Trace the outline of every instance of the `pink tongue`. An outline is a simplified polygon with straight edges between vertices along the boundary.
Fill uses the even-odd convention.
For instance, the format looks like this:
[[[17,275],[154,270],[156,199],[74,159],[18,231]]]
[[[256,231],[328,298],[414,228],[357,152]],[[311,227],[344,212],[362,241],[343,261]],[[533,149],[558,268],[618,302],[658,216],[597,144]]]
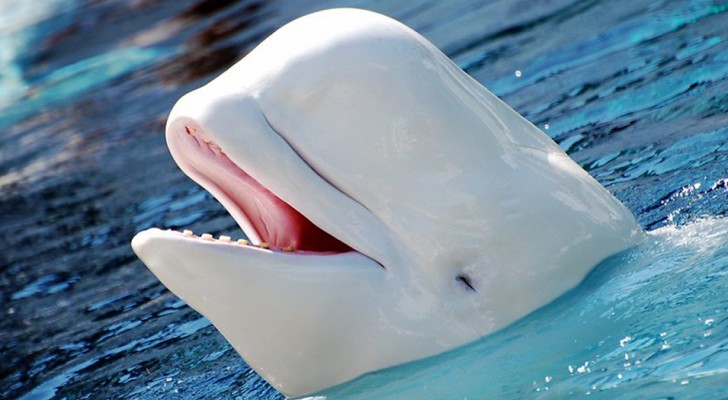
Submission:
[[[221,179],[219,175],[214,175],[213,180],[247,217],[263,241],[274,247],[283,247],[290,246],[299,251],[330,252],[342,252],[351,251],[351,248],[325,232],[313,224],[309,220],[272,193],[239,168],[223,154],[225,165],[224,171],[225,178]]]
[[[178,162],[186,173],[211,193],[232,215],[241,226],[241,219],[247,219],[258,234],[262,242],[267,242],[270,246],[282,248],[289,246],[298,251],[327,252],[342,252],[353,251],[350,247],[326,233],[239,168],[213,142],[205,143],[195,134],[183,134],[175,138],[180,141],[174,144],[176,148],[183,147],[185,169],[179,161]]]

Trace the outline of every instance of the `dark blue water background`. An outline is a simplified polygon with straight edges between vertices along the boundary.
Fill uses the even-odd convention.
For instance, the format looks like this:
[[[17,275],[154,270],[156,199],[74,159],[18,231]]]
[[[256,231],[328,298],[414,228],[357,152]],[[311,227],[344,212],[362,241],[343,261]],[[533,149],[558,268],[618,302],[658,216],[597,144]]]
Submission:
[[[153,226],[241,236],[234,222],[210,196],[181,174],[167,153],[162,126],[175,99],[210,80],[285,22],[314,10],[347,5],[373,9],[401,20],[429,38],[464,69],[540,127],[634,212],[644,229],[655,231],[645,245],[603,262],[583,284],[554,303],[498,333],[454,352],[370,375],[325,393],[328,398],[368,399],[597,398],[728,398],[728,143],[728,3],[720,1],[563,0],[425,1],[230,2],[207,0],[52,0],[40,2],[0,1],[0,315],[0,398],[117,398],[121,399],[196,398],[277,399],[281,397],[251,371],[208,322],[170,294],[133,255],[128,243],[135,232]]]

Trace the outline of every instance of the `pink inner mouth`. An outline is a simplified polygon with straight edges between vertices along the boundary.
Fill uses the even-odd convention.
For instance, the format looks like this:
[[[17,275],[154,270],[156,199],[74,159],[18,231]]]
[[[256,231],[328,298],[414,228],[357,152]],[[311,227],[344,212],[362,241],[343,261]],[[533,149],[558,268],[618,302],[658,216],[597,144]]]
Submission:
[[[179,166],[185,173],[211,193],[231,214],[241,227],[252,229],[256,232],[245,232],[253,240],[258,239],[274,248],[291,248],[298,251],[338,253],[353,251],[350,247],[322,230],[305,217],[259,183],[228,158],[220,147],[201,132],[185,126],[185,131],[173,133],[168,139],[170,149]]]

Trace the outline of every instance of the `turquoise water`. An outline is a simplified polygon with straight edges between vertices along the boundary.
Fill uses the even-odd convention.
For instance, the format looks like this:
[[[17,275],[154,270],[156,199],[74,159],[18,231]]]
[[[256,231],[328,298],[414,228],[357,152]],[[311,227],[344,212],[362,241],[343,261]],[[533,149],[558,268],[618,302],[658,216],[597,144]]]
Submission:
[[[281,399],[280,395],[253,373],[208,322],[165,289],[133,255],[128,243],[135,232],[153,226],[239,236],[239,230],[224,209],[177,170],[164,145],[163,124],[175,99],[213,78],[284,22],[317,9],[348,5],[373,9],[401,20],[426,36],[461,66],[543,130],[633,211],[641,225],[651,233],[649,241],[598,266],[585,282],[550,305],[495,334],[450,353],[375,373],[320,394],[327,399],[625,398],[728,398],[728,23],[728,3],[723,1],[559,0],[538,3],[525,0],[429,2],[354,1],[278,2],[190,0],[128,1],[59,0],[28,3],[0,0],[0,227],[0,394],[0,398],[117,398],[121,399],[198,398]]]
[[[555,302],[496,334],[442,356],[370,375],[325,393],[327,399],[447,399],[526,398],[553,399],[590,397],[599,399],[690,398],[728,398],[728,224],[725,220],[705,219],[680,227],[669,226],[653,231],[647,242],[632,250],[613,257],[600,264],[582,284]]]

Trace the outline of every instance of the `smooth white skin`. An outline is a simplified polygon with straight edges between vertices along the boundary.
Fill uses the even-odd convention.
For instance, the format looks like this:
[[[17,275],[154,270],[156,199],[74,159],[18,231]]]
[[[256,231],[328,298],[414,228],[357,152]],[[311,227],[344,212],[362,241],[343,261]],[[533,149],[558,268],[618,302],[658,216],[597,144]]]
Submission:
[[[544,134],[465,73],[418,33],[391,19],[365,10],[339,9],[310,14],[281,28],[241,61],[207,85],[184,96],[173,109],[167,125],[168,135],[180,133],[186,126],[206,132],[237,165],[324,230],[361,253],[320,256],[280,253],[186,237],[178,232],[153,229],[138,234],[131,243],[141,259],[168,288],[212,321],[252,368],[284,394],[298,396],[325,389],[371,371],[430,356],[473,341],[507,325],[551,301],[580,282],[601,259],[635,245],[644,235],[630,212],[572,160]],[[470,277],[474,292],[456,278],[463,273]]]

